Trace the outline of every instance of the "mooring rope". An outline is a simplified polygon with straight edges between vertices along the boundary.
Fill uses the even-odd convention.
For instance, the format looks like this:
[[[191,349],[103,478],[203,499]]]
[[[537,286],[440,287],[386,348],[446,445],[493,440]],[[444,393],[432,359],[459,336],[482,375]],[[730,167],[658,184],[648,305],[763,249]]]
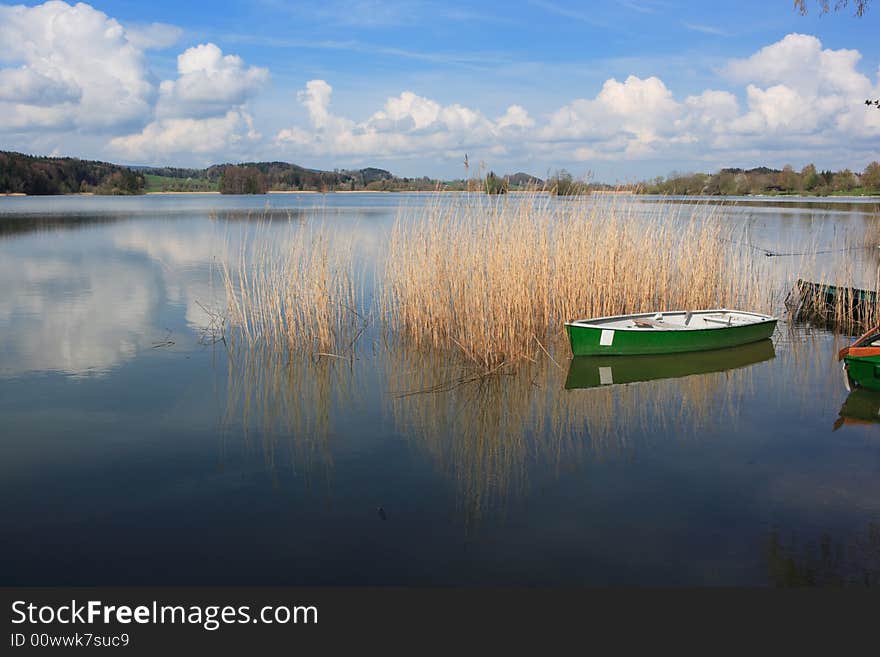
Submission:
[[[741,246],[747,247],[760,252],[764,255],[768,257],[804,256],[809,255],[816,255],[845,252],[867,250],[880,249],[880,245],[860,246],[854,246],[835,249],[824,249],[812,251],[794,252],[780,252],[757,245],[723,238],[717,238],[722,241]]]

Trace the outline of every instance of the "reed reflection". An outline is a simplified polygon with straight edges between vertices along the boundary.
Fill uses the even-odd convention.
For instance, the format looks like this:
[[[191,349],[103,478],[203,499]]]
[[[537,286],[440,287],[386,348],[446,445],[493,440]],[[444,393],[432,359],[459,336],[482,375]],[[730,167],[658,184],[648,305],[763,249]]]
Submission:
[[[386,397],[397,432],[430,455],[442,472],[454,481],[458,504],[468,520],[478,521],[487,509],[501,506],[507,495],[524,491],[528,470],[527,461],[541,447],[532,440],[538,433],[532,409],[539,391],[533,383],[538,367],[526,366],[517,371],[509,370],[486,376],[471,364],[436,349],[418,349],[401,342],[394,342],[381,352],[389,393]]]
[[[774,341],[777,364],[768,369],[766,386],[768,399],[773,399],[776,406],[783,408],[793,404],[797,407],[812,409],[833,416],[839,406],[840,400],[845,393],[844,378],[836,353],[850,340],[845,336],[830,333],[826,330],[803,323],[780,322]]]
[[[335,418],[339,415],[339,410],[348,408],[354,403],[353,370],[351,360],[290,354],[283,358],[271,347],[263,345],[244,345],[232,340],[227,352],[228,366],[225,412],[222,424],[226,435],[243,435],[247,447],[261,449],[267,469],[276,476],[281,468],[289,468],[309,486],[320,479],[329,484],[334,463],[331,441]]]
[[[396,429],[431,456],[440,470],[454,482],[459,507],[469,523],[477,523],[494,513],[503,512],[511,498],[527,495],[535,479],[548,475],[556,480],[589,461],[636,457],[641,449],[666,448],[718,435],[734,426],[753,385],[749,366],[773,359],[773,344],[762,343],[736,355],[724,354],[709,365],[698,365],[691,371],[675,370],[666,378],[638,385],[598,386],[587,389],[573,389],[582,364],[579,359],[563,369],[547,354],[510,369],[483,376],[479,368],[442,350],[416,348],[400,342],[388,345],[383,356],[389,391],[387,401]]]

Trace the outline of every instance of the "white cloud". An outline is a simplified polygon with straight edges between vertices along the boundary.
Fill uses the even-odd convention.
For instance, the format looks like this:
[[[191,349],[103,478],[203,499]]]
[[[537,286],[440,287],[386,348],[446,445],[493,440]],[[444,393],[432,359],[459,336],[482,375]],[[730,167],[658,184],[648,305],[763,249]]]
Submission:
[[[239,152],[245,143],[259,138],[259,134],[255,131],[252,117],[244,110],[234,109],[228,111],[224,116],[197,119],[193,118],[171,118],[159,119],[150,123],[139,133],[113,138],[110,143],[110,148],[116,152],[136,161],[159,161],[163,158],[193,154],[207,155],[220,154],[226,158]]]
[[[331,86],[323,80],[310,81],[298,96],[309,115],[309,126],[294,126],[277,132],[275,142],[283,151],[332,156],[460,158],[462,151],[507,156],[540,157],[550,162],[656,159],[739,163],[741,157],[773,164],[781,152],[819,160],[872,159],[880,143],[880,112],[865,109],[864,98],[880,97],[880,86],[857,69],[861,56],[857,51],[824,49],[816,37],[792,34],[745,59],[730,61],[721,74],[738,86],[738,92],[713,89],[679,99],[660,77],[608,79],[594,97],[576,98],[538,121],[519,105],[511,105],[502,116],[492,120],[476,109],[457,104],[444,105],[409,91],[387,99],[383,107],[361,122],[331,112]]]
[[[332,93],[331,85],[322,80],[313,80],[308,82],[305,88],[297,93],[297,97],[300,103],[307,109],[313,128],[317,131],[327,131],[342,132],[351,130],[354,125],[353,121],[333,116],[329,111],[330,98]]]
[[[232,155],[242,143],[259,139],[246,104],[264,85],[269,75],[266,68],[247,66],[238,55],[225,55],[217,45],[208,42],[185,50],[178,56],[178,78],[157,84],[147,64],[144,50],[169,48],[183,36],[181,28],[163,23],[127,26],[88,5],[54,1],[33,7],[0,5],[0,134],[21,135],[39,131],[34,143],[50,134],[103,135],[111,153],[140,161],[164,158],[179,154]],[[22,143],[22,137],[7,140]]]
[[[496,120],[496,125],[499,130],[512,129],[524,129],[533,127],[535,123],[534,119],[530,117],[527,111],[519,105],[510,105],[503,115]]]
[[[241,152],[245,144],[256,141],[261,137],[254,127],[253,119],[246,106],[248,101],[265,83],[268,77],[267,69],[256,67],[246,67],[242,59],[234,55],[223,55],[221,49],[211,42],[190,48],[178,56],[178,79],[163,81],[160,86],[160,96],[156,109],[156,118],[137,133],[113,138],[109,145],[112,150],[138,162],[160,162],[169,157],[193,154],[230,159]]]
[[[325,80],[311,80],[298,95],[298,99],[308,112],[310,129],[295,127],[279,130],[274,141],[282,150],[291,146],[319,155],[365,155],[394,157],[438,153],[451,156],[466,147],[481,145],[489,152],[504,153],[504,144],[495,143],[502,134],[532,127],[534,122],[525,109],[517,105],[510,106],[502,116],[493,122],[479,111],[456,103],[444,106],[433,100],[408,91],[387,99],[383,107],[374,113],[365,121],[359,122],[333,114],[330,109],[332,88]]]
[[[166,49],[176,44],[183,35],[183,30],[177,26],[158,22],[144,25],[130,24],[125,27],[128,40],[133,46],[142,50],[157,49]]]
[[[749,58],[731,61],[723,71],[731,80],[747,83],[746,92],[748,111],[731,124],[732,133],[763,139],[775,137],[780,148],[803,136],[810,136],[817,140],[849,139],[855,137],[880,137],[880,117],[877,112],[866,111],[863,100],[877,96],[880,90],[868,77],[856,69],[862,55],[857,51],[824,49],[816,36],[790,34],[778,42],[763,48]]]
[[[549,141],[573,141],[604,142],[604,150],[613,149],[623,154],[645,155],[662,139],[662,135],[672,131],[675,119],[679,117],[682,108],[662,81],[655,77],[643,79],[630,75],[623,83],[611,79],[605,82],[602,89],[595,99],[577,99],[554,113],[547,124],[540,132],[540,138]]]
[[[247,68],[242,59],[234,55],[224,55],[219,47],[211,42],[190,48],[178,56],[178,79],[163,81],[160,86],[160,96],[157,112],[160,116],[195,117],[217,116],[225,114],[231,106],[241,106],[262,87],[268,78],[268,69],[252,66]]]
[[[48,2],[35,7],[15,6],[0,6],[0,62],[13,65],[0,71],[4,90],[0,105],[0,114],[8,118],[0,129],[24,130],[50,127],[67,128],[71,126],[86,130],[97,131],[140,121],[151,112],[155,91],[141,50],[129,41],[126,31],[119,22],[86,4],[69,5],[63,2]]]
[[[68,102],[77,102],[81,97],[81,89],[71,80],[58,77],[56,71],[48,71],[48,75],[42,74],[27,66],[16,68],[0,69],[0,101],[22,104],[29,104],[41,106],[51,106]],[[56,77],[51,77],[54,73]]]
[[[442,102],[407,90],[389,97],[380,106],[355,117],[332,109],[332,87],[324,80],[310,80],[297,95],[308,121],[274,131],[274,140],[262,140],[254,124],[252,100],[266,85],[270,72],[208,42],[187,48],[177,57],[177,77],[157,83],[144,54],[179,42],[183,31],[168,24],[125,25],[88,5],[55,1],[36,6],[0,6],[0,136],[8,146],[45,147],[80,156],[73,144],[90,144],[98,157],[124,156],[126,161],[189,164],[242,157],[325,158],[328,164],[345,157],[374,162],[386,158],[407,158],[429,162],[460,160],[464,152],[487,158],[546,163],[550,167],[583,160],[666,160],[689,166],[698,161],[779,164],[780,159],[807,159],[851,167],[875,158],[880,144],[880,112],[864,107],[864,99],[880,97],[880,70],[867,75],[859,70],[861,53],[848,49],[828,49],[814,36],[793,33],[746,58],[729,61],[719,72],[726,87],[680,97],[661,76],[610,78],[599,89],[583,93],[545,115],[531,115],[519,97],[502,112],[485,113],[476,103]]]
[[[729,78],[740,82],[771,85],[784,84],[805,96],[812,96],[831,93],[863,94],[871,88],[870,80],[855,69],[862,56],[858,51],[845,49],[837,50],[823,49],[820,40],[814,36],[792,33],[775,43],[763,48],[749,58],[730,61],[723,71]]]

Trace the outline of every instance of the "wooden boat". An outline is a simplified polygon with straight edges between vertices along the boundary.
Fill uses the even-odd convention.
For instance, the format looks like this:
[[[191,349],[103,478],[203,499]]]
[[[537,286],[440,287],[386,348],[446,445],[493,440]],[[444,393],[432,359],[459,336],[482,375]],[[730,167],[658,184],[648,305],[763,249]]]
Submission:
[[[838,359],[843,360],[847,386],[850,389],[859,387],[874,390],[880,390],[880,325],[874,327],[855,340],[851,345],[841,350],[838,354]]]
[[[811,282],[798,279],[794,288],[785,299],[785,305],[796,320],[817,322],[831,327],[849,322],[860,322],[876,313],[877,295],[876,291],[847,287],[842,287],[821,283]]]
[[[741,346],[704,352],[626,356],[577,356],[571,359],[565,385],[565,389],[576,389],[643,382],[733,370],[770,360],[776,356],[772,341],[766,339]]]
[[[773,333],[778,319],[768,315],[727,309],[635,314],[572,321],[565,324],[573,355],[578,356],[611,355],[615,356],[703,351],[737,346],[769,338]]]

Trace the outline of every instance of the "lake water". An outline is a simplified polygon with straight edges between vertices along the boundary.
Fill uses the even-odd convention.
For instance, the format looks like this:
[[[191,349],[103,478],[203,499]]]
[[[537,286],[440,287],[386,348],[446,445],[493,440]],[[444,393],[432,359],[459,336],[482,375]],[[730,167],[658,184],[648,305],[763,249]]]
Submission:
[[[259,215],[272,217],[271,231],[291,221],[317,221],[351,235],[367,269],[380,259],[399,206],[422,206],[427,195],[305,195],[0,198],[0,584],[617,585],[660,586],[880,583],[880,395],[846,389],[835,353],[845,340],[822,330],[781,322],[772,341],[732,351],[643,362],[594,363],[566,356],[521,367],[515,375],[461,382],[461,367],[442,354],[411,350],[372,327],[360,338],[355,358],[272,362],[216,340],[211,312],[222,297],[217,264]],[[758,251],[795,252],[837,247],[878,219],[876,202],[738,199],[716,208]],[[876,255],[865,251],[855,261],[868,282],[876,275]],[[826,256],[830,275],[850,253]],[[649,211],[655,199],[634,200]]]

